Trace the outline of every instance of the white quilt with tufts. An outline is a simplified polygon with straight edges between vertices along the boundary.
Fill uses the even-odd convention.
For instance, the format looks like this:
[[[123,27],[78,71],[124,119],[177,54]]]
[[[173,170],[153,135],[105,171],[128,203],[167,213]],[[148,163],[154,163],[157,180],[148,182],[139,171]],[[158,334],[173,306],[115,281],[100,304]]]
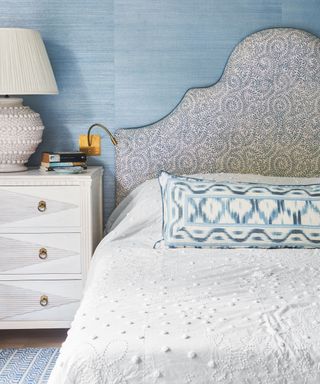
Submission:
[[[319,384],[320,377],[320,250],[298,250],[294,249],[268,250],[247,249],[235,250],[176,249],[152,248],[155,242],[161,238],[161,198],[157,180],[151,180],[136,189],[116,209],[110,220],[111,231],[103,240],[96,251],[84,297],[50,379],[49,384],[227,384]],[[237,179],[237,176],[213,175],[217,179]],[[261,178],[265,182],[279,182],[279,178]],[[245,181],[257,181],[256,177],[246,176]],[[290,179],[290,183],[303,181]]]

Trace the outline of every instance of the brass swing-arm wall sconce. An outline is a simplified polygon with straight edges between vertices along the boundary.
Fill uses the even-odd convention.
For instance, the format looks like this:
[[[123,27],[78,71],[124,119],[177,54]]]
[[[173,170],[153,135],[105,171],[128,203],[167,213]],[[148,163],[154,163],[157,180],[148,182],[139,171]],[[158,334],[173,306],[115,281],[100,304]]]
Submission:
[[[98,127],[103,129],[109,136],[112,143],[115,147],[117,145],[117,141],[114,135],[109,131],[107,127],[99,123],[94,123],[96,124],[91,125],[88,130],[87,135],[80,135],[79,139],[79,143],[80,151],[84,152],[85,153],[89,156],[99,156],[101,153],[101,137],[98,135],[91,135],[91,132],[94,127]]]

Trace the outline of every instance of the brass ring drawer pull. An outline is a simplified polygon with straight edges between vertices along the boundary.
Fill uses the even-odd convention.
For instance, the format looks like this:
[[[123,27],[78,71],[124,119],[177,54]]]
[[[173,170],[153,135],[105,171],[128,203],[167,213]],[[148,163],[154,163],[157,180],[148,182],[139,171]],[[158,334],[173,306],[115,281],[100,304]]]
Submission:
[[[43,212],[45,211],[47,207],[46,206],[46,202],[42,200],[40,202],[39,200],[38,207],[38,211]]]
[[[41,248],[39,251],[39,258],[43,260],[47,258],[48,257],[48,253],[46,248]]]
[[[43,294],[40,298],[40,305],[44,307],[45,306],[47,306],[49,301],[48,296],[44,295]]]

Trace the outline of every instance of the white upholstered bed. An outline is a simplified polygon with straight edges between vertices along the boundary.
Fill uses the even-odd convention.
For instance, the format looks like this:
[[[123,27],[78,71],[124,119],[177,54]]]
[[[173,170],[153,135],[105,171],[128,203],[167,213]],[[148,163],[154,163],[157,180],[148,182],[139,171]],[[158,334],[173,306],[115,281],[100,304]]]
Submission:
[[[177,173],[207,173],[206,177],[224,181],[258,181],[281,184],[319,183],[320,163],[320,39],[306,32],[293,29],[271,29],[251,35],[237,46],[230,58],[223,76],[217,84],[209,88],[190,90],[174,112],[150,127],[118,131],[117,164],[117,196],[119,204],[109,220],[109,232],[95,252],[85,294],[49,382],[53,384],[125,384],[157,383],[174,384],[206,384],[210,383],[237,384],[315,384],[320,382],[320,249],[180,249],[152,248],[161,237],[161,196],[156,175],[162,169]],[[257,177],[248,173],[270,175]]]

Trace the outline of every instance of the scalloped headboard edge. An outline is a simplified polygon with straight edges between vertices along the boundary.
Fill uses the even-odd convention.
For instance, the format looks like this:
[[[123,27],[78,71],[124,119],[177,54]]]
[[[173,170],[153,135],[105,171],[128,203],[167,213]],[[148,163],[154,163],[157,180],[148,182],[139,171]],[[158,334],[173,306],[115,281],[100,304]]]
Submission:
[[[248,173],[278,176],[318,176],[320,172],[320,39],[314,35],[302,30],[290,28],[273,28],[260,31],[248,36],[235,47],[226,65],[223,75],[217,83],[207,88],[194,88],[189,90],[175,109],[162,120],[145,127],[130,129],[119,129],[116,133],[118,144],[116,148],[116,197],[118,203],[133,189],[146,180],[156,177],[160,170],[181,174],[224,172],[229,173]]]

